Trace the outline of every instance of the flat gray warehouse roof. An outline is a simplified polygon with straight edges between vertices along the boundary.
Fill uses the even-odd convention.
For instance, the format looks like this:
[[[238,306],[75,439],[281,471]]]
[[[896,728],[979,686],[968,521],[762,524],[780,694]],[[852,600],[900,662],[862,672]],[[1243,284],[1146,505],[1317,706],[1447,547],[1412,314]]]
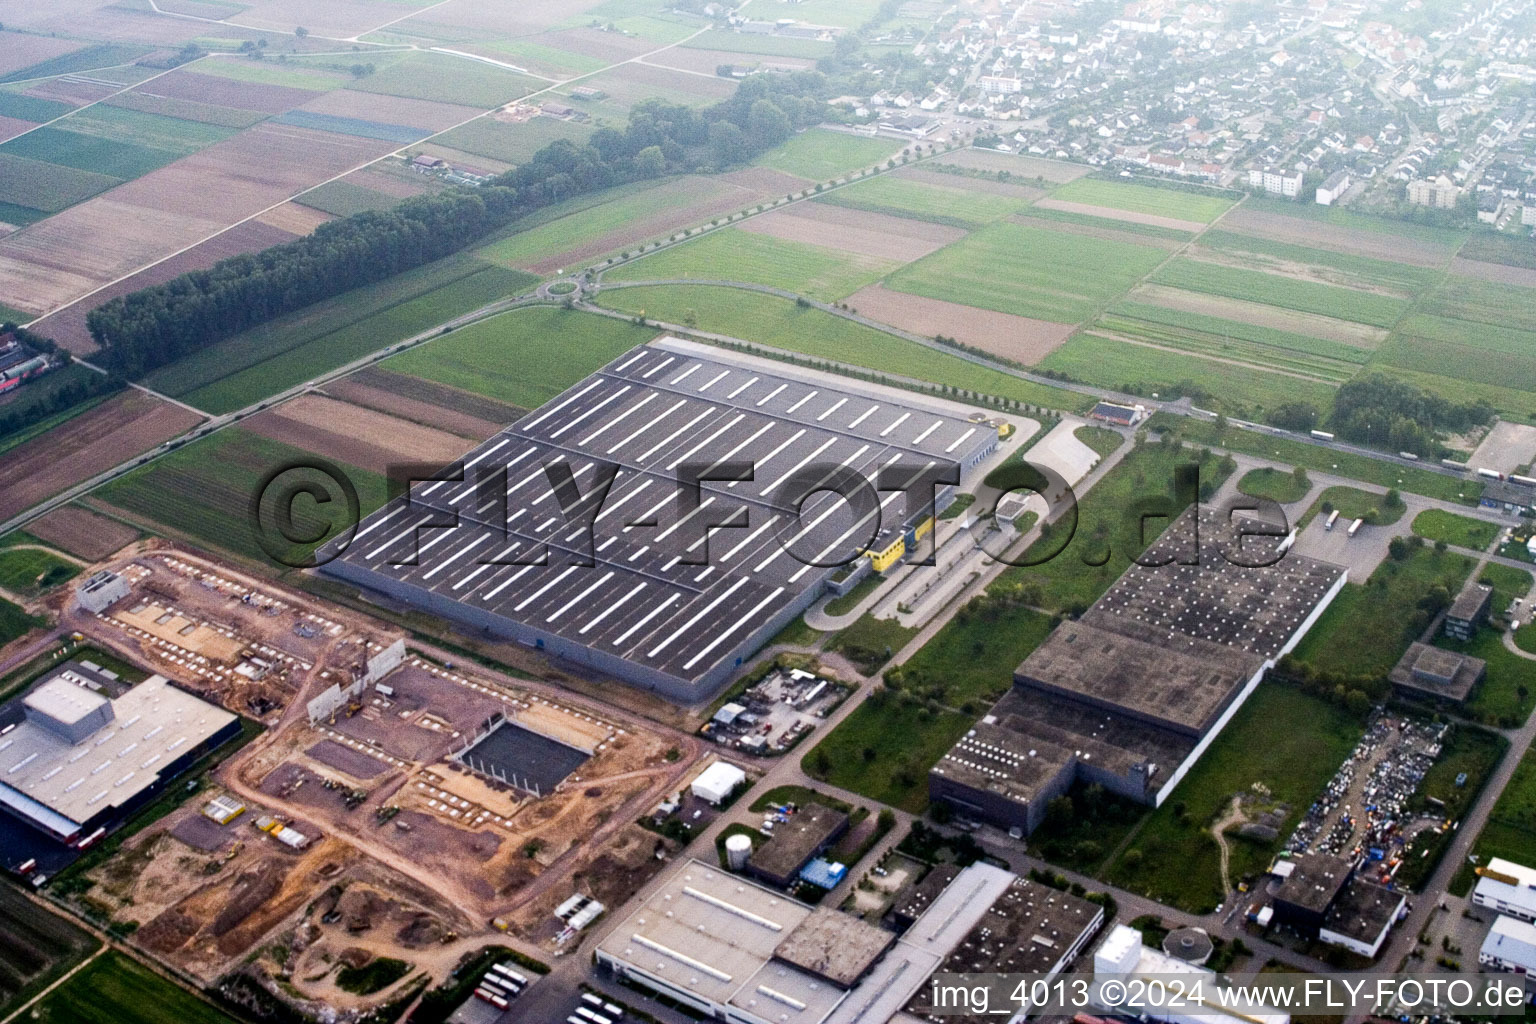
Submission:
[[[800,599],[809,601],[838,560],[853,558],[878,525],[900,524],[909,518],[903,491],[880,492],[880,513],[854,514],[847,502],[825,491],[806,500],[797,524],[793,505],[807,488],[792,485],[809,470],[840,467],[872,480],[883,470],[914,476],[927,467],[974,464],[997,443],[997,422],[966,418],[951,406],[789,368],[780,373],[733,359],[731,353],[665,338],[627,353],[468,453],[464,483],[429,482],[364,521],[345,555],[323,570],[478,627],[577,657],[588,651],[621,678],[698,697],[752,650],[759,628]],[[606,465],[618,470],[591,532],[566,522],[545,467],[564,462],[583,496]],[[679,502],[677,475],[685,464],[718,466],[728,460],[754,463],[753,480],[704,483],[699,507],[689,510]],[[504,503],[497,484],[476,483],[489,468],[507,471]],[[743,525],[706,534],[703,528],[735,515]],[[519,564],[546,548],[547,565]],[[455,516],[459,525],[444,530],[427,527]]]

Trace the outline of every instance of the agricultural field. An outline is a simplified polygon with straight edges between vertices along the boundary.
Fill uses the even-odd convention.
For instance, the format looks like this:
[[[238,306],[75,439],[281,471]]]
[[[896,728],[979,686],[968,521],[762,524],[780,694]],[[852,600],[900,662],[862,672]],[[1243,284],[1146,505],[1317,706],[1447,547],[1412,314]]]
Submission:
[[[756,215],[737,224],[740,230],[850,253],[910,263],[965,236],[961,229],[898,216],[818,203],[798,203]]]
[[[1147,215],[1151,217],[1205,224],[1217,218],[1234,204],[1235,199],[1140,184],[1083,177],[1056,188],[1050,195],[1053,200]]]
[[[9,482],[0,492],[0,522],[9,518],[54,495],[107,470],[189,430],[200,422],[200,416],[145,394],[125,391],[37,436],[37,442],[20,445],[0,455],[0,476]]]
[[[556,91],[570,100],[571,105],[589,114],[597,126],[621,127],[629,120],[631,108],[642,101],[658,99],[671,103],[695,107],[710,104],[729,97],[736,90],[734,81],[711,75],[707,77],[649,63],[627,63],[559,87]],[[585,86],[603,93],[601,98],[584,98],[570,95],[577,86]],[[658,59],[679,51],[656,55]]]
[[[659,235],[668,234],[718,214],[738,211],[753,202],[752,194],[712,178],[683,177],[635,188],[614,189],[576,205],[573,212],[551,209],[477,251],[485,258],[502,265],[550,275],[560,268],[570,269]]]
[[[813,60],[833,54],[833,43],[818,40],[766,35],[756,35],[713,28],[680,44],[685,48],[709,50],[757,56],[805,58]]]
[[[579,146],[585,143],[596,129],[590,125],[544,116],[536,116],[523,121],[509,122],[492,117],[483,117],[455,128],[433,141],[438,144],[472,154],[486,157],[513,165],[524,163],[545,146],[559,139],[567,139]]]
[[[1085,397],[1031,382],[812,308],[801,308],[788,299],[734,289],[703,286],[630,287],[600,295],[601,305],[680,325],[691,311],[701,329],[760,343],[808,356],[951,386],[1050,407],[1074,410],[1085,407]]]
[[[27,531],[30,535],[80,559],[91,561],[104,559],[141,536],[139,531],[122,523],[88,511],[80,506],[71,504],[57,509],[29,523]]]
[[[1194,231],[1155,224],[1106,217],[1084,210],[1093,210],[1093,207],[1062,208],[1055,206],[1047,207],[1037,203],[1017,211],[1016,216],[1034,220],[1050,222],[1089,234],[1135,242],[1141,239],[1160,239],[1170,251],[1191,240]]]
[[[84,1021],[111,1021],[115,1024],[236,1024],[233,1019],[202,999],[164,979],[122,953],[109,949],[51,993],[33,1009],[31,1018],[41,1024],[61,1024]]]
[[[882,163],[901,149],[899,141],[861,136],[816,128],[800,132],[778,147],[760,156],[755,164],[816,182],[830,181],[847,173]]]
[[[151,386],[197,407],[222,412],[238,409],[496,300],[521,293],[533,283],[530,277],[460,255],[291,313],[154,372],[145,381]]]
[[[1526,240],[1489,232],[1478,232],[1469,236],[1458,253],[1459,258],[1525,269],[1536,270],[1536,247]]]
[[[71,51],[8,72],[0,77],[0,84],[52,77],[129,63],[149,52],[151,47],[133,44],[101,43],[78,48],[78,43],[70,47]]]
[[[1035,366],[1066,341],[1074,331],[1071,326],[996,312],[892,290],[876,284],[850,295],[844,304],[861,315],[924,337],[947,337],[967,346],[1024,366]]]
[[[816,198],[815,203],[902,217],[908,217],[957,228],[968,229],[978,228],[1008,216],[1026,205],[1022,199],[984,194],[958,186],[947,186],[916,182],[887,173],[840,188]]]
[[[1211,407],[1230,413],[1271,408],[1284,402],[1302,400],[1324,408],[1332,402],[1333,385],[1290,371],[1272,372],[1225,355],[1212,358],[1178,352],[1163,343],[1136,343],[1126,334],[1104,335],[1095,330],[1079,333],[1040,362],[1040,367],[1067,375],[1070,379],[1135,394],[1190,397],[1203,407]]]
[[[1418,514],[1412,522],[1411,527],[1414,534],[1432,541],[1444,541],[1450,545],[1482,551],[1490,545],[1500,530],[1495,524],[1436,509],[1426,509]]]
[[[0,599],[0,648],[34,629],[46,625],[46,619],[27,614],[24,609],[6,599]]]
[[[1404,561],[1385,560],[1366,583],[1348,583],[1294,650],[1295,659],[1310,664],[1316,671],[1384,676],[1429,622],[1418,603],[1436,587],[1443,587],[1450,598],[1457,594],[1474,564],[1467,556],[1426,547],[1413,550]]]
[[[204,545],[257,562],[270,563],[259,544],[248,512],[260,480],[273,470],[312,458],[311,452],[262,437],[243,428],[231,427],[189,444],[94,491],[92,501],[122,511]],[[381,507],[387,498],[384,476],[344,465],[344,469],[357,490],[363,515]],[[295,518],[299,530],[320,533],[328,521],[304,515],[297,508]]]
[[[1223,897],[1218,846],[1209,827],[1227,807],[1233,795],[1259,782],[1268,787],[1275,801],[1290,805],[1279,834],[1285,837],[1363,735],[1363,722],[1342,708],[1290,686],[1265,682],[1258,687],[1159,809],[1151,812],[1107,871],[1106,880],[1188,911],[1209,913]],[[1230,842],[1232,880],[1262,871],[1280,847],[1280,840],[1267,844],[1244,840]]]
[[[1226,318],[1197,310],[1220,308],[1220,303],[1205,302],[1209,297],[1156,286],[1139,286],[1130,293],[1133,301],[1114,304],[1095,323],[1096,328],[1106,333],[1124,335],[1199,354],[1232,359],[1266,368],[1285,370],[1336,383],[1348,379],[1370,358],[1371,350],[1353,343],[1286,330],[1260,323]]]
[[[347,217],[364,211],[388,209],[400,202],[396,197],[342,180],[337,180],[319,186],[299,196],[295,202],[338,217]]]
[[[440,54],[415,52],[379,68],[376,72],[348,84],[348,88],[360,91],[464,105],[484,109],[500,106],[543,87],[545,82],[488,64]]]
[[[0,932],[0,1014],[7,1014],[45,987],[97,947],[96,940],[61,916],[33,905],[21,892],[7,885],[0,887],[0,918],[6,922]]]
[[[1438,269],[1421,267],[1399,262],[1354,255],[1228,231],[1217,228],[1206,232],[1199,239],[1199,249],[1229,257],[1238,257],[1255,269],[1270,269],[1283,273],[1301,273],[1348,287],[1372,287],[1393,291],[1410,297],[1422,294],[1439,285],[1444,274]]]
[[[655,338],[657,331],[599,315],[547,307],[509,312],[461,329],[385,361],[380,367],[390,372],[415,376],[490,397],[524,409],[534,409],[628,349]]]
[[[1350,289],[1187,258],[1178,258],[1159,269],[1152,279],[1157,284],[1233,298],[1262,302],[1271,305],[1384,328],[1393,326],[1409,308],[1407,300],[1377,293]]]
[[[687,279],[751,282],[801,293],[825,301],[837,301],[896,268],[899,264],[872,256],[859,256],[725,227],[696,240],[673,246],[605,273],[603,282]]]
[[[1469,383],[1525,393],[1536,391],[1536,332],[1488,323],[1479,323],[1417,313],[1407,318],[1392,339],[1377,352],[1377,361],[1419,373],[1451,376]],[[1513,411],[1522,416],[1529,415],[1533,400],[1527,396],[1525,407]]]
[[[1222,228],[1281,241],[1432,268],[1443,268],[1468,237],[1468,232],[1361,214],[1338,206],[1325,206],[1252,196],[1222,219]]]
[[[119,183],[121,179],[105,174],[76,169],[0,152],[0,205],[0,216],[10,216],[3,212],[5,207],[21,207],[40,215],[54,213],[99,193]]]
[[[1063,233],[1017,223],[1004,223],[987,226],[961,241],[893,274],[887,281],[889,288],[1058,323],[1075,323],[1085,320],[1155,268],[1166,255],[1161,249]]]

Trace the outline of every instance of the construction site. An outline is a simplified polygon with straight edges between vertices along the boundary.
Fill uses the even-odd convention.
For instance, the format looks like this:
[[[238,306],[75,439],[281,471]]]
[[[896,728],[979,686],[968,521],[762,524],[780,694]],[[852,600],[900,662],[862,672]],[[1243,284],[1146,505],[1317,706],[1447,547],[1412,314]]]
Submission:
[[[449,972],[466,953],[513,936],[556,953],[576,932],[555,913],[574,898],[596,909],[621,905],[658,870],[674,844],[633,824],[643,811],[680,785],[704,744],[688,734],[667,735],[624,713],[571,702],[562,692],[405,649],[404,637],[357,612],[321,607],[309,597],[189,553],[163,549],[135,554],[90,577],[68,612],[74,625],[94,641],[158,672],[208,701],[262,722],[267,729],[217,768],[205,788],[71,881],[70,898],[116,928],[133,930],[146,948],[209,984],[237,972],[248,996],[256,988],[287,1002],[363,1010]],[[360,975],[380,981],[376,961],[408,967],[375,988],[358,992]]]

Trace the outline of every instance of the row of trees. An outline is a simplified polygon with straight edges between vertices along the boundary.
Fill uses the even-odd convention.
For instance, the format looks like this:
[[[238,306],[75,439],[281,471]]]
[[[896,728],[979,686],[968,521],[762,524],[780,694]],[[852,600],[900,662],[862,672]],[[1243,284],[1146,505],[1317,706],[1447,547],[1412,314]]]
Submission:
[[[459,188],[406,200],[390,210],[365,212],[323,224],[309,236],[255,253],[235,256],[202,270],[108,301],[88,315],[88,327],[102,350],[100,360],[111,370],[133,378],[286,313],[448,256],[528,213],[572,197],[621,184],[689,170],[712,170],[744,161],[786,140],[796,128],[820,122],[825,114],[826,78],[815,71],[755,77],[743,82],[731,98],[704,110],[653,100],[637,105],[625,130],[599,129],[584,146],[557,139],[521,166],[479,188]]]
[[[125,384],[120,377],[99,375],[92,373],[61,383],[47,377],[22,384],[23,394],[0,407],[0,439],[27,428],[92,397],[120,390]],[[50,354],[62,365],[49,374],[61,373],[73,360],[72,355],[49,338],[8,322],[0,325],[0,336],[11,335],[34,350]]]

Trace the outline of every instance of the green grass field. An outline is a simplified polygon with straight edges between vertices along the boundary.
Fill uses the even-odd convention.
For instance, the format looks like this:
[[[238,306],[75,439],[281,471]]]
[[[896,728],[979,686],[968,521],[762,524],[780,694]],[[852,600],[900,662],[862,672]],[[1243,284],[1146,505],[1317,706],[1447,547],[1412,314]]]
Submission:
[[[1077,428],[1074,432],[1075,437],[1094,450],[1101,459],[1118,450],[1125,442],[1125,438],[1118,432],[1108,428],[1091,425],[1086,425]]]
[[[1016,223],[995,223],[891,275],[887,286],[903,291],[998,311],[1064,323],[1083,322],[1153,269],[1167,255],[1160,249],[1053,231]]]
[[[1087,609],[1130,566],[1132,557],[1140,553],[1186,504],[1172,496],[1176,467],[1199,463],[1196,451],[1161,443],[1136,446],[1086,494],[1077,497],[1077,525],[1065,547],[1061,546],[1069,528],[1058,524],[1031,546],[1022,560],[1040,563],[1006,568],[999,579],[1011,584],[1041,587],[1040,607],[1053,611]],[[1213,459],[1200,468],[1201,483],[1217,487],[1227,475]],[[1162,514],[1146,520],[1146,536],[1141,536],[1141,512]]]
[[[1503,409],[1509,403],[1492,397],[1502,391],[1513,390],[1522,400],[1513,411],[1527,417],[1536,406],[1536,363],[1536,332],[1498,324],[1418,314],[1408,317],[1391,339],[1377,351],[1377,361],[1424,374],[1451,375],[1471,386],[1486,385],[1491,403]],[[1512,313],[1510,319],[1517,322],[1522,318]]]
[[[752,233],[735,228],[726,228],[663,250],[605,273],[604,281],[696,279],[749,282],[789,290],[829,302],[838,300],[877,280],[899,265],[895,262]]]
[[[1469,236],[1465,230],[1423,225],[1394,218],[1379,217],[1355,212],[1336,205],[1324,206],[1313,203],[1299,203],[1284,199],[1252,196],[1244,202],[1242,210],[1281,215],[1292,219],[1316,221],[1352,231],[1400,237],[1405,246],[1411,245],[1421,250],[1439,250],[1448,258]]]
[[[1181,243],[1190,240],[1193,236],[1192,232],[1182,229],[1118,219],[1108,216],[1098,216],[1075,211],[1053,209],[1037,206],[1028,206],[1018,211],[1016,216],[1037,220],[1083,226],[1125,234],[1127,233]]]
[[[1068,375],[1073,380],[1131,393],[1169,398],[1182,395],[1193,398],[1197,405],[1231,413],[1270,408],[1287,401],[1304,400],[1323,408],[1332,403],[1334,388],[1330,384],[1272,372],[1258,367],[1204,358],[1146,344],[1135,344],[1089,332],[1080,332],[1041,361],[1040,367]]]
[[[486,264],[461,255],[319,303],[217,344],[151,374],[146,382],[199,408],[220,412],[236,410],[498,299],[525,292],[534,280],[527,275]]]
[[[512,164],[524,163],[545,146],[559,139],[568,139],[578,145],[584,144],[596,129],[589,125],[541,116],[522,122],[511,124],[488,118],[481,118],[453,129],[433,141],[438,144]]]
[[[1161,268],[1152,278],[1155,283],[1210,294],[1262,303],[1380,327],[1392,327],[1408,308],[1407,300],[1372,292],[1360,291],[1186,258],[1177,258]]]
[[[813,308],[803,308],[788,299],[735,289],[705,286],[631,287],[599,295],[600,304],[679,324],[692,309],[699,328],[823,359],[1055,408],[1074,410],[1086,407],[1083,396],[1044,386],[950,355]]]
[[[234,1024],[234,1020],[209,1003],[164,979],[122,953],[110,949],[91,962],[35,1006],[30,1019],[42,1024],[82,1024],[86,1022],[111,1022],[115,1024]]]
[[[1536,245],[1529,240],[1490,232],[1478,232],[1469,236],[1458,254],[1463,258],[1531,269],[1536,269]]]
[[[232,427],[187,445],[97,489],[94,498],[223,550],[264,564],[272,564],[258,542],[249,510],[260,480],[274,470],[313,458],[313,453]],[[385,477],[358,468],[342,466],[358,492],[361,513],[365,515],[382,506],[387,498]],[[293,510],[301,531],[314,530],[334,522],[306,513],[301,505]]]
[[[1208,223],[1230,208],[1236,200],[1221,197],[1140,184],[1083,177],[1067,183],[1053,190],[1051,198],[1061,200],[1175,219]]]
[[[924,182],[918,182],[883,174],[819,196],[815,201],[848,208],[924,220],[949,226],[969,229],[981,227],[1017,212],[1026,204],[1024,200]]]
[[[1238,453],[1258,456],[1309,469],[1329,472],[1385,487],[1393,487],[1431,497],[1473,504],[1480,489],[1456,478],[1426,470],[1392,464],[1368,457],[1329,450],[1303,441],[1229,428],[1223,432],[1212,421],[1200,421],[1157,413],[1149,421],[1150,430],[1171,430],[1188,442],[1224,447]]]
[[[1426,509],[1416,516],[1411,525],[1414,534],[1435,541],[1443,540],[1448,544],[1481,551],[1490,545],[1498,532],[1498,527],[1493,524],[1437,509]]]
[[[1492,857],[1499,857],[1523,864],[1529,863],[1531,850],[1536,847],[1536,748],[1528,750],[1516,768],[1509,782],[1494,805],[1483,831],[1472,846],[1472,855],[1478,864],[1486,864]],[[1457,875],[1450,888],[1453,892],[1464,895],[1471,887],[1475,879],[1469,863]]]
[[[182,157],[233,136],[236,129],[98,103],[76,113],[58,123],[58,127],[75,133],[167,151]]]
[[[975,715],[949,710],[931,710],[920,701],[887,691],[871,695],[801,760],[805,771],[840,788],[850,789],[870,799],[919,814],[928,806],[926,773],[974,723]]]
[[[816,182],[829,181],[845,174],[881,163],[901,149],[901,144],[892,140],[866,137],[820,129],[810,129],[797,134],[778,147],[765,153],[755,160],[756,164]]]
[[[248,128],[270,117],[266,112],[204,103],[193,100],[161,96],[148,92],[131,91],[117,94],[102,102],[108,106],[140,111],[186,121],[197,122],[235,129]]]
[[[1325,504],[1332,510],[1339,511],[1341,520],[1352,520],[1369,516],[1373,511],[1376,515],[1376,525],[1390,525],[1399,521],[1407,508],[1402,503],[1390,505],[1385,501],[1386,495],[1344,485],[1336,485],[1327,488],[1319,495],[1316,504],[1320,512]]]
[[[175,152],[68,130],[57,125],[50,125],[27,133],[0,145],[0,156],[16,156],[125,180],[138,177],[173,161],[181,155]]]
[[[28,615],[21,607],[0,598],[0,647],[34,629],[46,625],[46,620],[39,617]]]
[[[1346,379],[1371,356],[1369,349],[1270,327],[1129,300],[1112,306],[1096,323],[1119,333],[1132,333],[1173,347],[1301,372],[1321,378]]]
[[[1298,501],[1306,495],[1310,485],[1304,480],[1298,480],[1293,473],[1266,467],[1260,467],[1250,471],[1243,476],[1237,486],[1240,493],[1253,497],[1266,498],[1284,504]]]
[[[1278,840],[1270,844],[1230,839],[1232,880],[1263,870],[1298,819],[1324,787],[1364,732],[1362,722],[1337,706],[1288,686],[1267,682],[1259,686],[1159,809],[1152,812],[1108,871],[1106,880],[1185,910],[1208,913],[1223,898],[1218,847],[1208,827],[1236,794],[1262,782],[1278,801],[1290,805]]]
[[[627,350],[654,337],[657,331],[603,316],[548,307],[509,312],[469,326],[385,361],[382,368],[444,383],[532,410]]]
[[[1422,312],[1453,319],[1513,328],[1526,332],[1536,331],[1536,311],[1533,307],[1533,289],[1525,286],[1499,283],[1452,274],[1445,277],[1441,287],[1428,296],[1420,306]],[[1503,351],[1529,350],[1508,336],[1496,335],[1489,339],[1476,338],[1472,344],[1488,344]]]
[[[525,227],[519,226],[512,232],[480,249],[477,254],[494,262],[513,267],[531,267],[557,254],[572,251],[665,213],[708,202],[730,191],[730,187],[707,178],[683,177],[631,189],[617,189],[603,194],[598,200],[579,204],[569,214],[553,211],[555,215]],[[598,259],[595,255],[577,259],[583,265]]]
[[[90,46],[24,67],[0,77],[0,83],[26,81],[47,77],[51,77],[129,63],[149,52],[151,47],[133,44],[102,43]]]
[[[74,563],[40,549],[8,547],[0,550],[0,589],[26,597],[32,597],[54,588],[78,575],[80,568]]]
[[[270,84],[317,91],[326,91],[342,87],[356,87],[350,74],[316,66],[307,61],[302,62],[291,60],[283,64],[232,57],[222,57],[199,62],[195,70],[197,74],[206,74],[254,84]]]
[[[8,154],[0,152],[0,202],[31,208],[44,213],[54,213],[118,184],[120,178]]]
[[[1491,607],[1495,615],[1502,615],[1515,598],[1525,598],[1532,588],[1533,580],[1530,571],[1492,562],[1484,566],[1479,582],[1491,584],[1494,588]]]
[[[7,1014],[44,989],[100,946],[89,934],[61,915],[35,907],[19,889],[6,885],[0,887],[0,920],[5,920],[6,946],[0,965],[0,1014]]]
[[[496,66],[441,54],[415,52],[379,68],[375,73],[348,83],[348,88],[358,91],[437,101],[487,109],[504,104],[543,87],[546,83]]]
[[[1435,642],[1437,646],[1471,655],[1487,662],[1486,678],[1474,690],[1463,709],[1467,715],[1488,725],[1503,728],[1517,728],[1524,724],[1536,703],[1536,662],[1522,657],[1508,650],[1504,645],[1502,631],[1493,626],[1484,626],[1466,643],[1442,635]],[[1504,606],[1498,606],[1495,611],[1502,613]]]
[[[401,201],[397,198],[375,190],[344,181],[339,180],[328,182],[299,195],[295,201],[303,205],[341,217],[348,217],[364,211],[389,209]]]
[[[1348,582],[1296,648],[1293,656],[1321,671],[1355,674],[1386,675],[1428,621],[1420,622],[1415,614],[1419,601],[1437,585],[1444,586],[1452,597],[1457,593],[1474,565],[1469,558],[1452,552],[1439,553],[1427,547],[1416,549],[1404,561],[1385,560],[1365,584]]]

